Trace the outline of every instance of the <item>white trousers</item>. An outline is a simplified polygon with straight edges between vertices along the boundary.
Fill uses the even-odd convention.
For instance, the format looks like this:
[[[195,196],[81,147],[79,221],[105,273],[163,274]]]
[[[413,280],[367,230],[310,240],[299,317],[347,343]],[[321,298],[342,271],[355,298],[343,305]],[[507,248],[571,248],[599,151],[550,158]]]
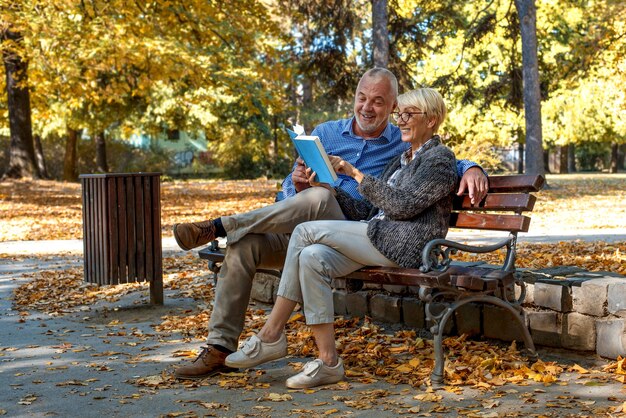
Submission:
[[[365,266],[380,266],[397,267],[398,265],[381,254],[372,244],[367,235],[367,223],[354,221],[329,220],[306,222],[297,226],[291,235],[278,292],[279,296],[302,304],[307,325],[334,323],[333,298],[331,284],[332,279],[344,276]]]

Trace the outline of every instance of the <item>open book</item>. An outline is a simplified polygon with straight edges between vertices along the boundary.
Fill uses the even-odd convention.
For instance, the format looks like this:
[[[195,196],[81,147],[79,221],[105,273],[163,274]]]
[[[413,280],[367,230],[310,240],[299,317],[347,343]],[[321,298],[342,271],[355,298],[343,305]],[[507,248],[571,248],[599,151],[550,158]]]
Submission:
[[[288,132],[300,156],[304,161],[307,167],[311,168],[316,174],[315,180],[319,182],[333,184],[337,179],[337,175],[333,169],[327,154],[324,149],[318,136],[304,135],[304,128],[299,125],[295,125],[293,130],[287,129]]]

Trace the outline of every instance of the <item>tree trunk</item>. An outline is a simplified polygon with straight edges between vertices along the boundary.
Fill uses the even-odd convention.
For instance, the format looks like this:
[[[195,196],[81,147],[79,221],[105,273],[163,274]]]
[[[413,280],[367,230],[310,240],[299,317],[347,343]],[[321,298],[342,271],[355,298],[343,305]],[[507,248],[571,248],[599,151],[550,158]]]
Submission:
[[[73,129],[68,128],[67,133],[65,151],[64,159],[63,178],[64,181],[76,181],[78,177],[77,172],[76,164],[77,160],[77,150],[78,136],[79,132]]]
[[[618,151],[618,170],[622,170],[626,169],[626,144],[623,144],[619,146]]]
[[[106,148],[105,137],[104,132],[98,132],[94,137],[96,148],[96,168],[98,172],[104,173],[108,173],[108,168],[106,152]]]
[[[387,68],[389,59],[389,46],[388,21],[387,0],[371,0],[372,6],[372,19],[373,31],[372,35],[373,43],[373,61],[375,67]]]
[[[544,172],[547,173],[551,173],[550,167],[549,166],[550,154],[549,150],[542,150],[543,164]]]
[[[568,173],[568,153],[569,145],[565,145],[563,146],[559,146],[557,147],[558,165],[558,173],[560,174],[564,174]]]
[[[26,84],[28,64],[19,56],[3,49],[3,61],[5,66],[7,99],[9,117],[10,137],[9,162],[7,169],[3,176],[7,178],[39,178],[40,174],[36,164],[32,128],[29,90]],[[2,34],[2,41],[10,40],[17,43],[22,42],[21,34],[5,30]]]
[[[618,144],[614,141],[611,145],[611,150],[610,167],[609,172],[612,173],[617,173],[618,171]]]
[[[40,135],[34,135],[33,137],[34,141],[34,145],[36,164],[42,179],[50,179],[50,176],[47,170]]]
[[[572,173],[576,172],[576,168],[575,149],[575,144],[571,143],[573,144],[569,144],[568,149],[568,173]]]
[[[519,17],[522,42],[523,89],[525,117],[526,139],[526,174],[545,174],[542,149],[541,101],[537,52],[536,9],[534,0],[514,0]]]
[[[518,143],[518,160],[517,173],[519,174],[523,174],[524,172],[524,145],[521,141],[519,142]]]

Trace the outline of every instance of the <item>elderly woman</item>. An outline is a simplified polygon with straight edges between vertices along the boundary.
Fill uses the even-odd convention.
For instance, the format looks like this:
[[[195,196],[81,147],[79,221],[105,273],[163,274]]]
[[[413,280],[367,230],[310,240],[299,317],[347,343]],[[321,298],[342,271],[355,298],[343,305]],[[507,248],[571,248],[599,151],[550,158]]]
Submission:
[[[336,350],[334,334],[334,315],[331,279],[344,276],[364,266],[419,267],[422,249],[429,240],[446,237],[454,189],[457,178],[454,153],[442,144],[439,136],[435,134],[446,115],[446,108],[441,95],[435,90],[422,88],[398,96],[398,111],[392,114],[402,132],[402,140],[411,144],[411,148],[387,166],[380,179],[365,175],[349,163],[337,157],[331,157],[332,165],[338,173],[353,177],[359,184],[358,190],[365,200],[356,200],[340,189],[329,189],[329,193],[334,193],[348,221],[314,221],[301,224],[295,229],[290,239],[276,303],[262,329],[243,343],[240,349],[225,359],[228,367],[247,368],[286,356],[287,346],[284,328],[297,303],[302,304],[307,324],[311,327],[319,352],[319,358],[307,363],[299,374],[289,378],[285,384],[290,388],[306,388],[338,382],[344,378],[343,363]]]

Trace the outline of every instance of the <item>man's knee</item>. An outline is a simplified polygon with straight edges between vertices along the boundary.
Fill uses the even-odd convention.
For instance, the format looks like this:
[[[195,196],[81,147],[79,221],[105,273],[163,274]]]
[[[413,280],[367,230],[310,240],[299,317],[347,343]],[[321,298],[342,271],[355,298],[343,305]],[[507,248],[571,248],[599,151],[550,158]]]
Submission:
[[[258,263],[262,249],[268,246],[268,242],[263,235],[257,234],[247,234],[239,240],[231,245],[228,245],[228,249],[226,255],[226,260],[235,258],[239,260],[244,257],[253,259]]]
[[[224,263],[232,265],[235,263],[243,269],[245,265],[248,268],[281,268],[284,261],[285,254],[289,239],[288,235],[282,234],[249,234],[230,246],[229,244]]]
[[[336,199],[331,191],[324,187],[313,187],[306,190],[307,194],[307,198],[315,202],[325,203]]]

